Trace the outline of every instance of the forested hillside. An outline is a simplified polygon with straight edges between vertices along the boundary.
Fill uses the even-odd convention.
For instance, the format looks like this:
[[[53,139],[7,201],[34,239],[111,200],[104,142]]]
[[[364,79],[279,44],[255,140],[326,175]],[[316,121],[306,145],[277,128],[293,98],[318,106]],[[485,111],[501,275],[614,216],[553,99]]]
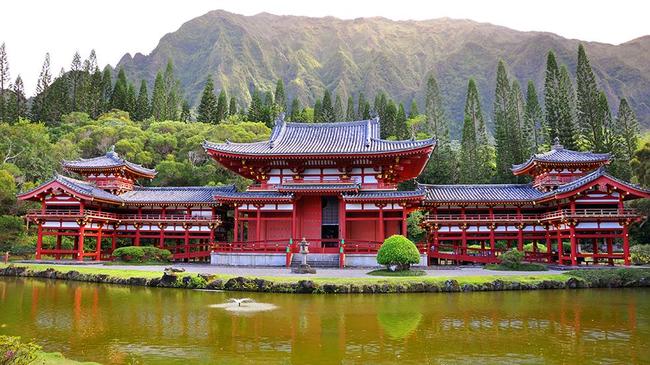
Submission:
[[[575,51],[580,41],[542,32],[521,32],[499,26],[467,20],[441,19],[422,21],[394,21],[384,18],[365,18],[343,20],[331,17],[319,18],[280,16],[264,13],[253,16],[244,16],[223,11],[213,11],[184,23],[179,29],[164,36],[150,54],[125,55],[115,68],[124,68],[130,80],[145,80],[152,86],[157,72],[170,58],[174,61],[184,98],[194,107],[198,106],[204,83],[209,74],[214,78],[216,91],[224,90],[228,95],[237,97],[242,108],[250,103],[254,88],[264,91],[272,91],[277,79],[285,80],[288,100],[297,97],[303,105],[311,104],[327,90],[344,101],[350,96],[357,98],[360,92],[370,97],[383,92],[408,105],[413,98],[422,105],[426,76],[432,71],[437,77],[451,121],[452,138],[459,140],[464,110],[464,99],[468,78],[474,78],[483,104],[487,107],[494,103],[495,68],[501,58],[509,65],[511,75],[524,85],[530,80],[539,88],[544,84],[546,52],[554,49],[559,64],[566,64],[571,77],[576,75]],[[625,97],[636,112],[643,126],[650,127],[650,37],[644,37],[619,45],[582,42],[590,56],[598,84],[615,108],[619,98]],[[487,126],[492,130],[491,117]]]

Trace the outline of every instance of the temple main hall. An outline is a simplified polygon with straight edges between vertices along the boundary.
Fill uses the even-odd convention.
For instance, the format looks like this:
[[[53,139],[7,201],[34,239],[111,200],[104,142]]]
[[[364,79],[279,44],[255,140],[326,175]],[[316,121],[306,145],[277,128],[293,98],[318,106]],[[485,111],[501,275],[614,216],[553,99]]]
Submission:
[[[298,241],[307,240],[311,258],[326,267],[376,266],[376,253],[384,239],[394,234],[407,234],[407,217],[414,211],[424,212],[420,226],[426,230],[426,238],[416,244],[421,254],[420,265],[478,263],[495,263],[502,252],[514,248],[525,252],[525,260],[563,265],[598,264],[629,264],[629,226],[646,218],[624,204],[630,200],[650,197],[647,190],[607,174],[610,155],[568,150],[556,142],[548,152],[532,155],[529,160],[512,167],[513,174],[528,176],[531,182],[526,184],[435,185],[418,184],[411,190],[398,190],[399,183],[415,179],[421,174],[436,146],[436,139],[392,141],[380,138],[380,122],[377,118],[363,121],[328,123],[287,123],[280,117],[267,141],[248,143],[203,143],[206,153],[224,167],[252,181],[246,190],[240,191],[231,185],[196,187],[143,187],[139,182],[155,178],[156,171],[127,161],[112,150],[99,157],[62,162],[64,170],[75,177],[58,175],[34,189],[20,194],[19,199],[39,202],[41,208],[30,211],[26,217],[29,223],[37,226],[36,259],[110,260],[116,247],[150,245],[170,250],[175,261],[208,261],[216,265],[266,266],[289,266],[297,260]]]

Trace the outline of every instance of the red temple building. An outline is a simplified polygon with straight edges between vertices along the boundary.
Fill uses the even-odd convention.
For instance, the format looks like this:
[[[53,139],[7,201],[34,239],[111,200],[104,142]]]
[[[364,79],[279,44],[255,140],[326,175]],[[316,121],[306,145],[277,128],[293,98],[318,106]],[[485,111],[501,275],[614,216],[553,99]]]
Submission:
[[[549,152],[532,156],[526,163],[512,167],[514,175],[531,175],[533,183],[526,184],[478,185],[420,185],[413,191],[398,191],[398,183],[419,177],[435,147],[435,139],[395,141],[381,139],[379,120],[331,123],[286,123],[279,118],[268,141],[249,143],[203,143],[204,150],[224,167],[255,182],[244,191],[238,191],[232,186],[200,187],[140,187],[136,181],[155,177],[156,172],[124,160],[112,151],[101,157],[62,162],[66,171],[80,175],[81,180],[59,175],[35,189],[19,195],[20,199],[40,202],[41,208],[28,213],[27,219],[38,226],[37,257],[108,260],[116,247],[130,245],[152,245],[170,250],[175,260],[208,260],[217,265],[289,266],[298,250],[298,240],[307,239],[311,258],[317,263],[333,266],[376,266],[376,252],[385,238],[394,234],[406,234],[408,214],[415,210],[426,212],[422,225],[427,231],[427,241],[417,243],[422,258],[421,265],[454,262],[493,263],[504,250],[514,247],[526,252],[526,260],[571,265],[587,262],[613,264],[615,259],[629,264],[628,226],[645,218],[623,206],[626,200],[650,197],[648,191],[608,175],[603,168],[610,160],[609,155],[567,150],[557,143]]]

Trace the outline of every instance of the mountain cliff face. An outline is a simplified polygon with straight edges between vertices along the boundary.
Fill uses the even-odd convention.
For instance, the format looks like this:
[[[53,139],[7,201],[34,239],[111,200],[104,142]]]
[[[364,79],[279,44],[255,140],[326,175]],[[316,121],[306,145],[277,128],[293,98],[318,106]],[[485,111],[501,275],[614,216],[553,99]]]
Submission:
[[[315,18],[292,16],[279,16],[263,13],[253,16],[244,16],[221,11],[213,11],[184,23],[177,31],[165,35],[150,55],[125,55],[116,66],[125,68],[131,80],[146,79],[152,84],[156,72],[164,67],[168,59],[172,59],[186,97],[193,106],[197,105],[208,73],[213,75],[217,90],[225,88],[229,95],[236,95],[242,104],[248,103],[254,85],[265,90],[272,90],[278,78],[285,80],[288,98],[299,97],[304,105],[321,96],[325,87],[345,97],[363,92],[371,100],[377,92],[384,91],[407,106],[414,97],[422,111],[426,76],[430,71],[436,74],[448,107],[448,113],[457,126],[462,120],[467,81],[471,76],[477,80],[487,117],[491,113],[497,63],[500,57],[507,62],[510,73],[518,78],[524,91],[527,80],[534,80],[541,98],[547,51],[553,48],[559,58],[574,74],[579,40],[566,39],[550,33],[516,31],[504,27],[464,20],[440,19],[421,21],[394,21],[383,18],[366,18],[343,20],[331,17]],[[650,35],[619,45],[585,42],[585,47],[601,87],[605,89],[613,109],[617,107],[619,97],[626,96],[645,128],[650,127]]]

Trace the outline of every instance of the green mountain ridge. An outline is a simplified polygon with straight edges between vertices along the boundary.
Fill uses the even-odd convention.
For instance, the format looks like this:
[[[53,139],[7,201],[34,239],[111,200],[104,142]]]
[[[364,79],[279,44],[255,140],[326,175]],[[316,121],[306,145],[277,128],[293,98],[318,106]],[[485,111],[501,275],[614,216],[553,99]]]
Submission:
[[[553,48],[560,62],[567,64],[571,73],[575,72],[578,43],[584,44],[600,86],[607,94],[613,107],[618,105],[618,97],[627,97],[645,129],[650,127],[650,36],[641,37],[619,45],[579,41],[544,32],[523,32],[491,24],[445,18],[421,21],[395,21],[379,17],[344,20],[332,17],[316,18],[297,16],[279,16],[266,13],[247,16],[216,10],[186,22],[177,31],[164,35],[155,49],[149,54],[124,55],[116,67],[123,67],[131,80],[147,79],[151,88],[157,70],[163,69],[168,59],[172,59],[186,99],[196,106],[208,74],[213,74],[216,90],[225,89],[231,95],[237,96],[242,106],[248,103],[254,86],[272,91],[278,78],[283,78],[289,100],[297,96],[304,105],[322,96],[325,87],[344,98],[363,92],[369,99],[382,90],[408,106],[414,97],[422,109],[426,74],[433,72],[437,75],[448,110],[448,115],[454,120],[452,133],[457,136],[460,129],[467,83],[470,77],[476,78],[485,111],[491,111],[495,84],[497,62],[501,58],[505,60],[511,73],[525,86],[526,80],[534,80],[541,97],[547,51]]]

